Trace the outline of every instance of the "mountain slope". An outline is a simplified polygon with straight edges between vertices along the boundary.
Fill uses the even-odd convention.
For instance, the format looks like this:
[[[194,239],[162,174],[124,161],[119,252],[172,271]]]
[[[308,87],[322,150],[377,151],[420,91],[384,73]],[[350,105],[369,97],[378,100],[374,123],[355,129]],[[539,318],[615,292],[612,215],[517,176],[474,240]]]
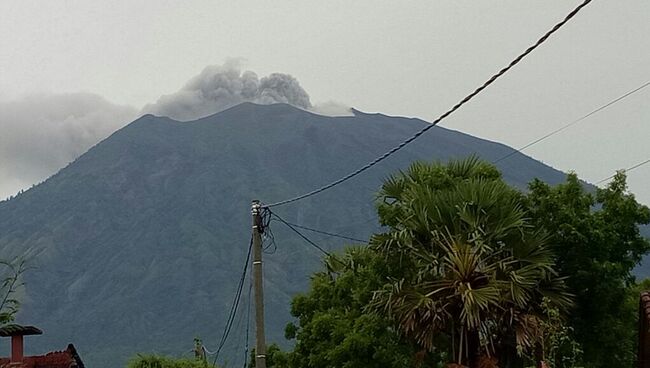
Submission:
[[[18,322],[39,325],[46,334],[26,341],[27,353],[36,353],[74,343],[90,367],[121,367],[127,357],[141,351],[180,354],[191,349],[193,336],[201,336],[210,350],[219,342],[247,250],[250,233],[250,200],[256,198],[268,203],[306,192],[352,171],[425,126],[425,121],[358,112],[352,117],[324,117],[281,104],[264,106],[247,103],[193,122],[180,123],[167,118],[146,115],[112,135],[45,182],[0,205],[0,250],[5,257],[27,253],[34,268],[26,274],[26,293]],[[360,176],[317,196],[276,209],[288,221],[365,239],[377,227],[372,197],[384,177],[416,160],[443,160],[475,153],[490,161],[513,151],[508,147],[437,126],[395,155]],[[278,224],[272,223],[278,251],[265,256],[268,341],[284,342],[283,327],[290,319],[288,312],[290,296],[306,288],[310,274],[318,267],[320,254]],[[564,174],[519,153],[499,164],[507,181],[522,188],[535,176],[554,184],[564,180]],[[232,363],[241,361],[244,322],[239,314],[224,356]],[[311,238],[330,250],[340,248],[344,244],[318,235]],[[247,309],[246,291],[240,311]]]

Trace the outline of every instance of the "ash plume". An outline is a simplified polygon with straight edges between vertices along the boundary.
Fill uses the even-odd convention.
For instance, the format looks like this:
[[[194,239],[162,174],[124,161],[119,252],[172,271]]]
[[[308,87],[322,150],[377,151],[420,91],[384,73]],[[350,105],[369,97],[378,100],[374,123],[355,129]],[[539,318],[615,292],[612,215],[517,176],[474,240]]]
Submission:
[[[136,117],[138,111],[132,107],[115,105],[97,95],[86,93],[74,93],[72,94],[36,94],[9,101],[0,101],[0,178],[0,200],[45,179],[63,167],[97,143]]]
[[[252,71],[241,71],[238,61],[230,61],[221,66],[208,66],[198,75],[189,80],[180,90],[172,94],[161,96],[155,103],[146,105],[141,112],[157,115],[167,116],[177,120],[186,121],[192,120],[216,113],[243,102],[252,102],[261,104],[286,103],[307,110],[312,108],[309,95],[300,85],[297,79],[288,74],[276,73],[260,78]]]
[[[137,117],[138,110],[130,106],[115,105],[98,95],[87,93],[76,93],[62,94],[43,93],[30,95],[14,100],[0,100],[0,191],[0,200],[43,180],[52,175],[96,144]],[[191,79],[178,92],[161,96],[155,103],[147,105],[140,110],[140,114],[150,113],[184,121],[192,120],[213,114],[244,102],[252,102],[262,104],[286,103],[317,114],[332,116],[352,115],[350,107],[333,101],[312,105],[309,95],[301,86],[297,79],[288,74],[274,73],[260,78],[253,71],[242,71],[238,61],[229,61],[222,65],[208,66],[199,74]]]

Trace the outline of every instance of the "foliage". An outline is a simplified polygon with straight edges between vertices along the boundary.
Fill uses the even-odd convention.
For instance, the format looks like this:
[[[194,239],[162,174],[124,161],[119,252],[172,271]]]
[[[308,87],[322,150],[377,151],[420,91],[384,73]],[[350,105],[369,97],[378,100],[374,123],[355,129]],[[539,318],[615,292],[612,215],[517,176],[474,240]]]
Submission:
[[[18,310],[20,303],[14,296],[21,285],[20,277],[26,269],[24,260],[20,259],[12,262],[0,260],[0,267],[4,267],[3,277],[0,283],[0,310],[0,326],[13,321],[14,317]]]
[[[544,298],[541,305],[544,316],[544,318],[540,320],[540,324],[537,328],[538,334],[537,338],[543,359],[549,368],[577,368],[582,360],[582,348],[573,337],[573,331],[572,327],[568,326],[565,319],[558,309],[552,305],[548,299]],[[528,354],[528,360],[535,362],[535,356]]]
[[[275,367],[338,367],[409,366],[415,364],[422,352],[430,352],[428,366],[432,366],[444,354],[459,363],[478,367],[480,359],[496,355],[501,366],[516,366],[523,363],[515,353],[529,357],[534,362],[545,358],[550,368],[631,366],[634,359],[638,295],[650,282],[636,284],[630,272],[650,249],[650,243],[640,235],[638,225],[650,222],[650,210],[636,201],[626,188],[624,175],[619,173],[608,187],[590,194],[574,174],[569,175],[566,182],[554,188],[538,180],[530,184],[530,193],[523,194],[505,184],[494,166],[472,158],[445,165],[416,163],[407,170],[386,180],[378,197],[378,214],[387,231],[373,236],[370,247],[349,248],[344,255],[328,257],[325,270],[314,275],[309,293],[294,297],[292,313],[300,323],[287,325],[286,336],[297,340],[295,350],[287,353],[269,347],[269,359]]]
[[[207,368],[208,364],[205,361],[193,359],[167,357],[153,354],[138,354],[137,356],[131,359],[128,363],[127,368]]]
[[[266,357],[266,364],[267,368],[274,368],[287,367],[289,366],[288,357],[287,353],[282,351],[280,347],[276,344],[272,344],[267,346]],[[250,368],[256,368],[256,350],[253,348],[250,353],[248,365],[246,365]]]
[[[47,181],[8,201],[0,201],[0,254],[38,254],[38,269],[27,276],[31,296],[29,322],[42,326],[57,324],[57,328],[34,340],[34,349],[45,351],[60,344],[62,335],[84,341],[83,358],[88,367],[99,368],[122,366],[138,351],[173,352],[181,341],[189,341],[198,333],[208,342],[219,341],[247,249],[250,200],[255,197],[267,201],[288,198],[358,168],[395,143],[396,137],[403,137],[428,124],[424,121],[355,112],[355,116],[330,118],[282,105],[243,105],[191,124],[180,124],[163,117],[145,116],[104,140]],[[385,175],[383,170],[370,170],[339,190],[329,191],[282,212],[288,221],[361,238],[377,230],[373,197],[376,185]],[[265,276],[274,281],[265,294],[268,341],[280,341],[288,318],[291,295],[308,289],[310,275],[319,269],[319,255],[305,247],[303,240],[277,225],[276,234],[281,246],[265,267]],[[415,158],[462,156],[475,151],[486,157],[500,157],[511,151],[507,146],[437,127],[428,133],[436,143],[416,142],[401,154],[392,156],[385,167],[405,167]],[[513,156],[504,174],[509,183],[523,188],[534,175],[552,183],[564,179],[564,174],[526,156]],[[322,245],[338,250],[341,244],[331,239]],[[223,354],[235,354],[228,343]]]
[[[570,174],[564,184],[552,187],[538,180],[531,183],[528,197],[530,213],[536,225],[546,228],[549,232],[556,256],[558,272],[569,277],[566,284],[575,296],[576,306],[571,312],[570,326],[575,330],[575,337],[584,349],[585,365],[589,367],[632,367],[635,358],[636,314],[637,303],[626,302],[634,280],[631,274],[632,270],[650,249],[650,243],[640,235],[638,225],[650,223],[650,210],[636,202],[634,196],[626,191],[625,174],[619,173],[605,189],[597,189],[595,195],[587,192],[575,174]]]
[[[452,341],[451,353],[457,363],[476,366],[481,356],[497,355],[505,363],[514,343],[522,349],[534,349],[534,334],[529,325],[538,323],[543,317],[538,307],[545,296],[556,309],[570,306],[570,296],[565,292],[563,281],[554,270],[554,258],[545,233],[533,227],[526,216],[523,196],[503,182],[495,167],[473,157],[462,161],[452,161],[446,165],[415,163],[405,172],[386,180],[379,195],[379,211],[381,223],[390,227],[388,232],[372,237],[371,245],[387,259],[399,259],[415,272],[404,275],[378,293],[374,305],[396,321],[401,331],[428,351],[436,351],[436,339],[443,335]]]
[[[302,367],[384,368],[413,366],[416,361],[428,362],[429,366],[434,366],[435,357],[417,352],[415,345],[404,342],[387,318],[365,311],[367,304],[372,300],[373,292],[382,286],[386,281],[386,275],[392,271],[399,273],[400,269],[394,269],[395,265],[378,256],[374,251],[365,247],[353,247],[347,249],[342,256],[332,255],[325,260],[325,271],[317,272],[312,278],[311,287],[308,293],[296,296],[293,300],[291,313],[298,319],[298,325],[289,324],[286,329],[286,337],[297,341],[293,351],[282,354],[269,354],[276,362],[276,367]]]

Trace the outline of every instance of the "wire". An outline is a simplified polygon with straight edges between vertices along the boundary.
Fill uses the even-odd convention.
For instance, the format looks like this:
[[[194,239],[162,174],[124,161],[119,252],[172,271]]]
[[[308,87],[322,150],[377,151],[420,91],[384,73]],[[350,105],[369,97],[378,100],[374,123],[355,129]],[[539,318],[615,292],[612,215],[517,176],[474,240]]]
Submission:
[[[261,213],[262,231],[262,249],[265,254],[275,254],[277,250],[277,246],[274,234],[270,226],[271,218],[271,214],[269,209],[263,208]]]
[[[583,116],[551,132],[511,152],[496,160],[496,161],[491,162],[495,164],[508,158],[560,132],[574,125],[607,108],[643,89],[650,86],[650,80],[639,87],[626,93],[623,95],[605,104]]]
[[[269,225],[271,220],[270,215],[268,221],[263,223],[264,234],[262,240],[262,249],[265,254],[271,255],[277,253],[277,246],[274,233],[272,229]]]
[[[298,228],[317,233],[329,236],[349,240],[366,244],[369,243],[365,240],[363,240],[338,234],[324,231],[292,223],[286,223],[296,228]]]
[[[201,347],[206,354],[209,355],[213,355],[217,353],[216,349],[215,351],[211,351],[208,349],[203,345],[202,347],[201,345]],[[190,351],[195,351],[193,350],[192,350]]]
[[[412,136],[393,148],[362,167],[344,176],[339,179],[310,192],[285,200],[267,205],[266,207],[275,207],[283,205],[307,198],[322,192],[340,184],[362,173],[390,156],[401,149],[438,124],[444,119],[453,113],[476,96],[515,66],[529,54],[543,43],[554,33],[562,27],[593,0],[586,0],[569,13],[562,21],[558,23],[535,43],[514,59],[505,67],[495,74],[482,85],[472,92],[430,124],[426,126]]]
[[[626,173],[640,167],[650,163],[650,159],[648,159],[644,161],[630,167],[622,171]],[[596,184],[600,184],[616,176],[616,174],[614,174],[597,182],[596,183]]]
[[[347,267],[347,264],[342,261],[336,256],[333,255],[321,247],[299,231],[291,224],[284,220],[280,216],[273,212],[271,212],[276,219],[284,224],[297,234],[310,245],[318,250],[327,256],[329,260],[334,260],[344,267]]]
[[[267,226],[264,236],[262,240],[262,245],[263,249],[262,249],[264,253],[270,255],[275,254],[277,250],[277,246],[276,242],[275,237],[271,228]],[[265,243],[268,241],[267,245]]]
[[[294,227],[294,226],[286,221],[278,215],[276,213],[272,212],[272,214],[276,219],[284,224],[297,234],[304,240],[313,247],[315,248],[324,254],[328,256],[332,255],[327,251],[308,238]]]
[[[252,235],[251,237],[249,247],[245,263],[243,269],[231,307],[228,319],[226,323],[222,337],[214,357],[213,362],[213,366],[216,367],[216,362],[218,358],[220,353],[224,346],[227,340],[233,325],[234,321],[241,298],[241,296],[250,260],[253,243]]]

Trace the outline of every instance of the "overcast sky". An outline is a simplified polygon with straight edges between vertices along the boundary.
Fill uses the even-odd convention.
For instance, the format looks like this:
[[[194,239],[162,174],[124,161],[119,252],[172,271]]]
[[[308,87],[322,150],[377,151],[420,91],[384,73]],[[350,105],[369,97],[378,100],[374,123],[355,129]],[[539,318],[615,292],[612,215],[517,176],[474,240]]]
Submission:
[[[98,141],[137,116],[146,105],[155,106],[161,95],[182,96],[207,66],[217,70],[237,57],[243,60],[235,72],[254,71],[257,79],[235,75],[238,80],[256,80],[256,94],[279,71],[300,93],[304,89],[315,106],[332,100],[365,111],[416,117],[431,121],[484,81],[566,15],[582,0],[507,0],[391,1],[369,0],[341,1],[278,0],[270,1],[165,0],[59,1],[1,0],[0,5],[0,199],[45,178]],[[519,148],[525,144],[650,80],[650,2],[646,0],[596,0],[514,70],[441,125]],[[650,87],[525,152],[560,170],[573,170],[591,183],[649,158]],[[631,188],[641,201],[650,204],[650,164],[628,174]]]

